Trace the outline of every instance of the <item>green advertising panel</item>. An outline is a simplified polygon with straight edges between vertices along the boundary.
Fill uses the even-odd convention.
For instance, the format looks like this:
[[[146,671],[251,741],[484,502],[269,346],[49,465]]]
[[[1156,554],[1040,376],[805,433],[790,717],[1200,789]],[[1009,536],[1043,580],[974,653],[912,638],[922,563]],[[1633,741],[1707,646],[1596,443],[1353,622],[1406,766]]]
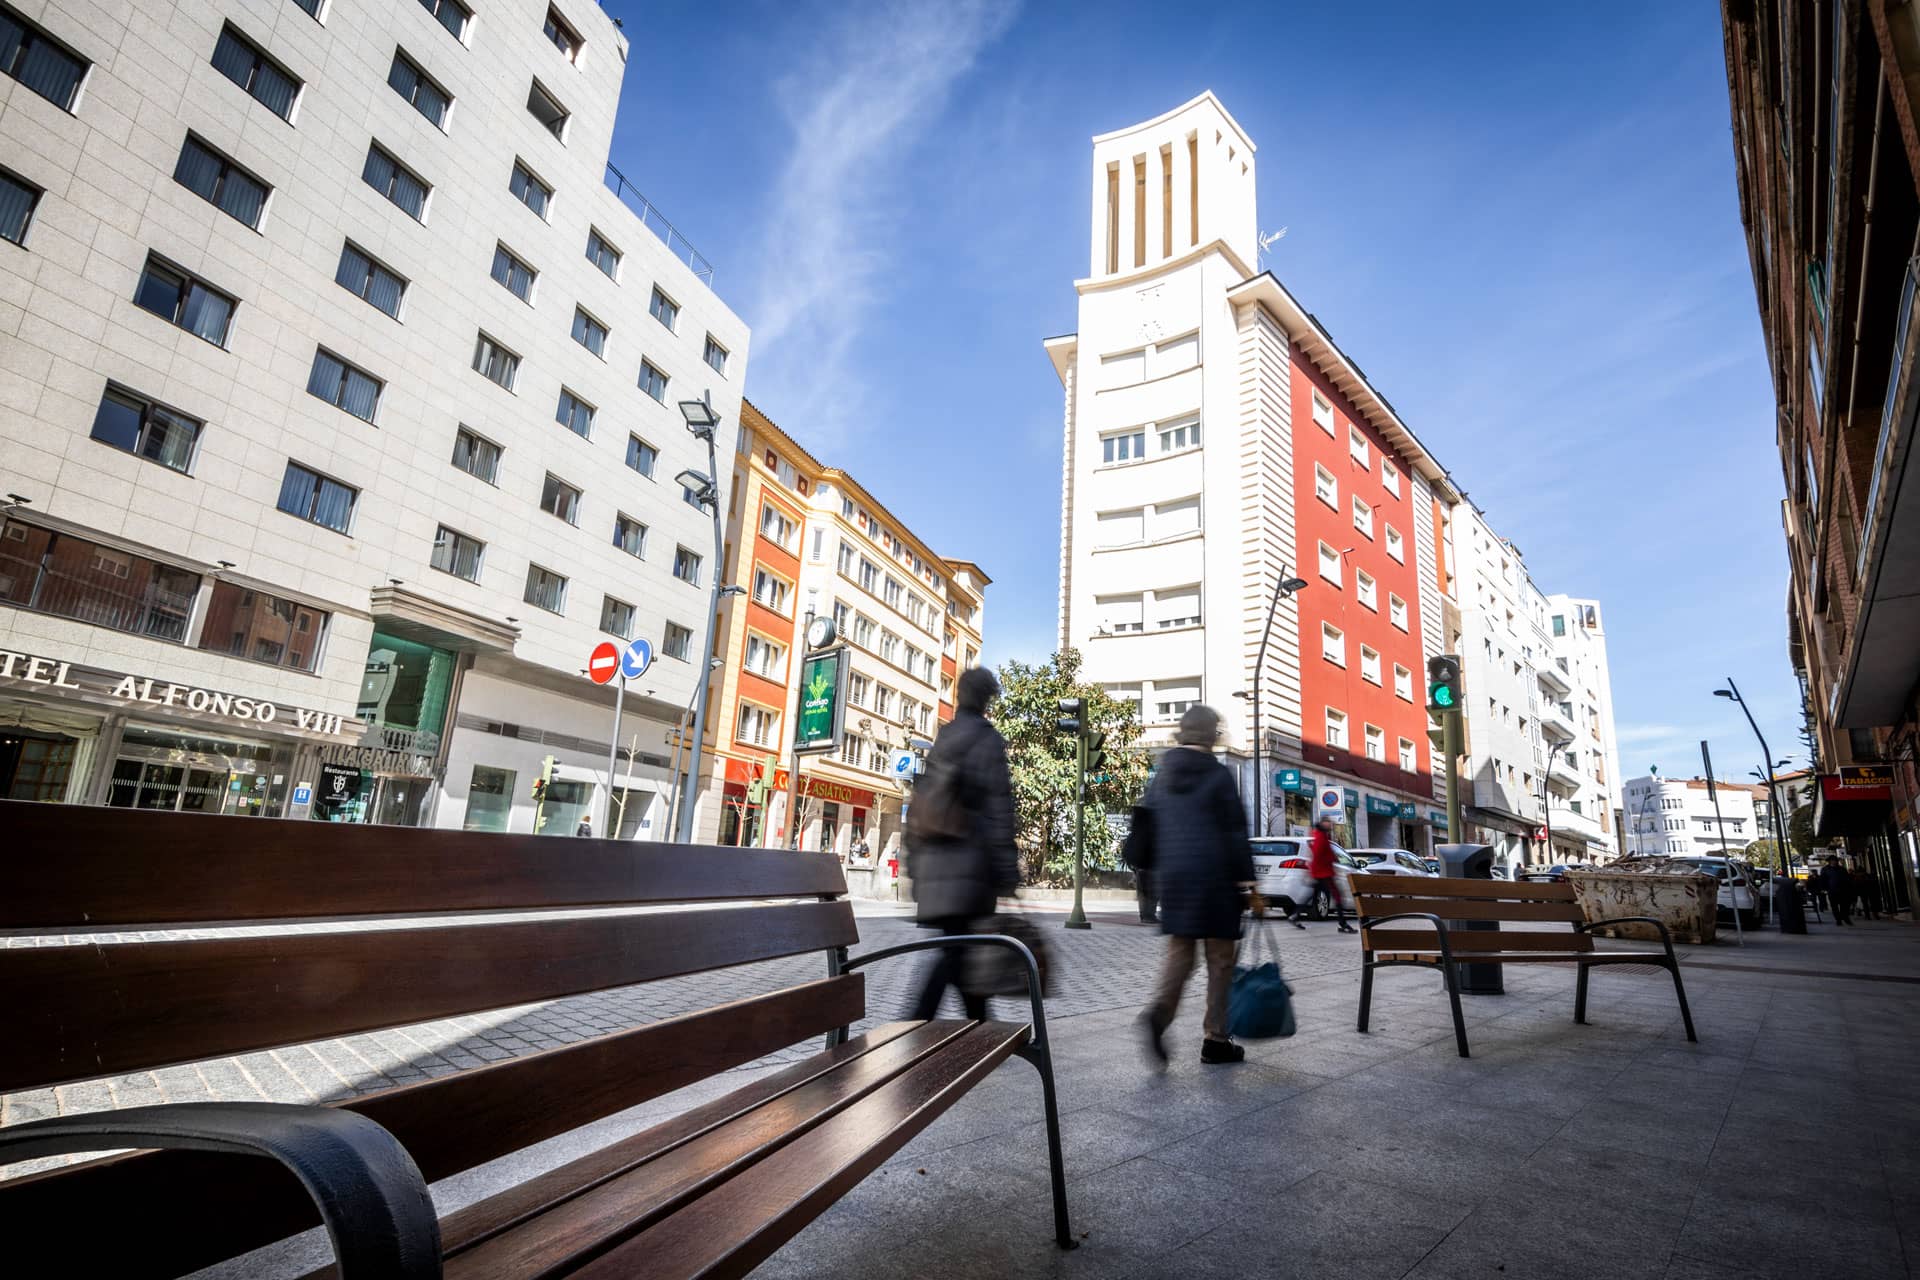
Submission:
[[[841,697],[845,649],[837,649],[808,656],[802,663],[799,710],[794,746],[800,751],[837,749],[840,745]]]

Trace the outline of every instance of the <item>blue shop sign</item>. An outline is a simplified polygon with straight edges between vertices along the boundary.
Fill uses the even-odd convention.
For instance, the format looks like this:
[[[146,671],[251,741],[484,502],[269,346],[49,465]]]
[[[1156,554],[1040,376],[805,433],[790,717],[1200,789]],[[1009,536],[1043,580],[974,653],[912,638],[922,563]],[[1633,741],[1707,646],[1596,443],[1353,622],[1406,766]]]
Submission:
[[[1394,802],[1377,797],[1369,796],[1366,801],[1366,807],[1369,814],[1394,817],[1398,812],[1398,807]]]
[[[1281,769],[1274,774],[1273,785],[1280,790],[1288,792],[1298,792],[1302,790],[1302,777],[1300,769]]]

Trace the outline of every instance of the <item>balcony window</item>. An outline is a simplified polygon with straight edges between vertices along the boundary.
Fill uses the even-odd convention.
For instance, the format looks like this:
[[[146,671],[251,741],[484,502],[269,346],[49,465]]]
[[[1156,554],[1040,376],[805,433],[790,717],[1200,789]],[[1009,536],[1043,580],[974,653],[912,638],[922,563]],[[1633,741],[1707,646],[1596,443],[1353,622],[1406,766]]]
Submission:
[[[1347,746],[1347,717],[1344,713],[1329,707],[1325,712],[1325,732],[1326,744],[1329,748],[1344,750]]]
[[[1405,556],[1404,543],[1401,535],[1391,524],[1384,525],[1386,551],[1388,555],[1398,562],[1404,563]]]
[[[1335,585],[1339,585],[1343,582],[1341,553],[1324,543],[1318,543],[1318,572],[1323,579]]]
[[[1404,632],[1409,630],[1409,620],[1406,602],[1397,596],[1390,593],[1389,600],[1390,623],[1396,628]]]
[[[199,421],[126,390],[109,386],[102,398],[91,433],[93,439],[183,473],[189,472],[197,439],[203,424]]]
[[[1322,623],[1322,651],[1324,659],[1342,667],[1346,666],[1347,661],[1344,632],[1330,623]]]
[[[153,255],[149,256],[134,298],[135,303],[170,323],[221,347],[225,347],[236,302],[231,296],[213,288],[194,276]]]
[[[1398,761],[1400,769],[1409,773],[1417,772],[1417,755],[1415,742],[1401,737],[1398,741]]]
[[[1383,457],[1381,461],[1381,479],[1383,488],[1389,493],[1398,498],[1401,492],[1401,481],[1400,472]]]
[[[1349,445],[1350,455],[1354,461],[1364,468],[1370,467],[1369,445],[1365,435],[1355,426],[1349,425]]]
[[[348,532],[357,498],[357,490],[291,461],[287,465],[277,503],[277,510],[341,533]]]
[[[1384,762],[1384,732],[1380,727],[1369,724],[1363,727],[1364,747],[1365,756],[1369,761]]]
[[[1329,507],[1338,510],[1338,486],[1336,478],[1324,466],[1315,463],[1315,493],[1317,498]]]
[[[1375,579],[1364,570],[1356,569],[1356,598],[1359,604],[1377,612],[1377,585]]]
[[[1394,691],[1396,696],[1406,701],[1412,702],[1412,677],[1411,672],[1408,668],[1396,663],[1393,668],[1394,674]]]
[[[1352,517],[1354,529],[1369,538],[1373,538],[1373,510],[1371,506],[1356,496],[1352,501]]]
[[[1369,646],[1362,645],[1361,650],[1361,661],[1360,666],[1362,679],[1377,686],[1382,683],[1381,655]]]
[[[790,616],[792,585],[765,569],[757,567],[754,574],[752,598],[757,603],[783,616]]]
[[[9,520],[0,531],[0,602],[122,632],[176,642],[183,641],[201,580],[195,573],[101,544]]]
[[[321,610],[228,581],[215,580],[201,634],[200,649],[307,673],[315,669],[328,615]]]
[[[766,678],[778,680],[784,677],[785,647],[754,633],[748,633],[744,666],[748,671]]]
[[[1314,423],[1331,436],[1335,433],[1335,421],[1332,406],[1319,392],[1315,391],[1312,396],[1312,416]]]
[[[1201,443],[1199,418],[1195,417],[1175,423],[1161,425],[1158,435],[1159,452],[1163,454],[1177,453],[1199,448]]]
[[[1102,465],[1112,465],[1141,460],[1145,455],[1145,430],[1130,430],[1101,436]]]

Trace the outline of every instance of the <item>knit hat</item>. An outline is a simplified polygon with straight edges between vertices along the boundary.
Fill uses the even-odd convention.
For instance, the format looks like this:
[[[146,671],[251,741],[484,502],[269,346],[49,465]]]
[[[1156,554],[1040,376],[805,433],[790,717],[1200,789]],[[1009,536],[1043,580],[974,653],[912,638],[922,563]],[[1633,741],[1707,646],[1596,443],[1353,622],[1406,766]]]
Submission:
[[[1219,716],[1213,709],[1202,704],[1195,704],[1184,713],[1180,721],[1177,737],[1178,745],[1210,749],[1217,744],[1219,732]]]

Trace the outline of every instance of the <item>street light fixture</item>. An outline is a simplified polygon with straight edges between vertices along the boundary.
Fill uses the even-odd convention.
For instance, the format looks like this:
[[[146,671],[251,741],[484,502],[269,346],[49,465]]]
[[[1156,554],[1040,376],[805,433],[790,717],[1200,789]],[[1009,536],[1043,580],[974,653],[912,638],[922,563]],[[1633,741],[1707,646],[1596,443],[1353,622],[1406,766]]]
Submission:
[[[1806,932],[1805,918],[1797,896],[1792,889],[1787,858],[1787,849],[1777,793],[1771,773],[1766,782],[1775,829],[1780,870],[1773,897],[1775,919],[1783,933],[1802,934]],[[1714,690],[1714,696],[1730,699],[1741,707],[1761,747],[1763,760],[1774,759],[1753,715],[1730,676],[1726,688]]]
[[[1554,742],[1550,746],[1546,769],[1542,777],[1542,795],[1546,862],[1549,867],[1554,865],[1554,852],[1551,841],[1551,807],[1549,785],[1549,776],[1557,755],[1563,749],[1565,744]]]
[[[716,478],[718,474],[716,442],[720,418],[711,406],[709,391],[701,400],[683,400],[677,403],[691,435],[706,444],[709,464],[706,474],[687,469],[675,477],[692,495],[696,502],[710,513],[713,545],[709,607],[702,653],[711,655],[714,646],[722,588],[724,546],[722,520]],[[686,791],[677,818],[676,840],[680,843],[690,842],[693,814],[690,791],[698,782],[709,698],[702,696],[710,686],[711,668],[699,672],[694,693],[695,709],[692,745],[688,765]]]
[[[1249,698],[1252,704],[1254,783],[1253,810],[1255,817],[1255,835],[1271,835],[1269,817],[1263,801],[1264,743],[1260,720],[1260,688],[1273,620],[1282,599],[1306,588],[1309,584],[1304,578],[1289,576],[1284,568],[1279,576],[1262,632],[1260,645],[1257,653],[1251,692],[1234,695]]]

